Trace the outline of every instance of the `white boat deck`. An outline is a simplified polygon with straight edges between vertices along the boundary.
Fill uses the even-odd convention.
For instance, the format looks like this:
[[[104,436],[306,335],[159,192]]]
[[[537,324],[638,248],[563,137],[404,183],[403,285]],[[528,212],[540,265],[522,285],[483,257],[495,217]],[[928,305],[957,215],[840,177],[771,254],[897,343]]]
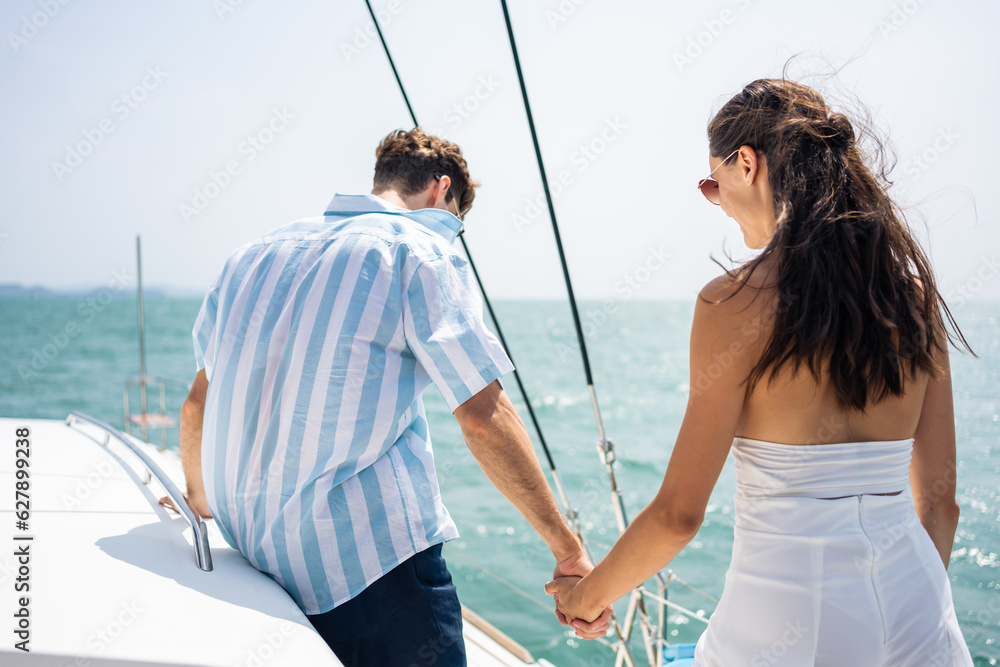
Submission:
[[[289,596],[274,580],[253,568],[240,553],[227,545],[212,520],[207,521],[214,568],[210,573],[196,568],[192,531],[185,519],[157,505],[164,491],[156,481],[143,485],[144,465],[128,448],[112,439],[106,446],[102,430],[81,422],[71,428],[60,421],[0,419],[0,440],[5,457],[0,462],[0,541],[0,614],[6,621],[0,653],[1,665],[216,665],[257,667],[341,665]],[[526,650],[468,611],[464,629],[470,665],[475,667],[549,665],[544,661],[535,662]],[[28,530],[17,530],[15,510],[15,428],[30,428],[30,515]],[[14,649],[13,628],[21,594],[30,599],[30,654]],[[184,480],[179,455],[144,444],[144,449],[182,489]],[[20,570],[14,550],[26,545],[30,552],[30,591],[14,592]]]

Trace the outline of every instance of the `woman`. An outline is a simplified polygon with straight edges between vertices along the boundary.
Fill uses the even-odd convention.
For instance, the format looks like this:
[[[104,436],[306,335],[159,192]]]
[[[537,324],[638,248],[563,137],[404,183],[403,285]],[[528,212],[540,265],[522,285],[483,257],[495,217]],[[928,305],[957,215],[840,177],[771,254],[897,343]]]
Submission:
[[[946,570],[957,524],[955,436],[945,317],[956,331],[955,339],[968,348],[938,292],[928,261],[907,230],[883,183],[866,168],[849,119],[831,110],[815,90],[787,80],[757,80],[725,104],[708,126],[711,175],[698,184],[705,196],[739,224],[748,247],[762,250],[756,258],[705,285],[696,304],[691,337],[691,393],[661,489],[587,578],[560,578],[545,586],[567,619],[594,619],[604,607],[664,568],[699,531],[710,495],[731,448],[736,460],[735,541],[722,599],[695,651],[698,667],[750,665],[908,666],[973,665],[955,616]],[[908,476],[912,497],[904,493]]]

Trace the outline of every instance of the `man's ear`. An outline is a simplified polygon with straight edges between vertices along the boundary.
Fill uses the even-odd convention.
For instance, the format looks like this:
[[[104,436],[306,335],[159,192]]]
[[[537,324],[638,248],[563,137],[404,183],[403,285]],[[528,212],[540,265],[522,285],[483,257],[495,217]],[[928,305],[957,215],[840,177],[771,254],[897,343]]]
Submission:
[[[450,189],[452,182],[450,177],[446,175],[442,175],[439,180],[435,181],[436,188],[435,189],[436,198],[434,204],[436,206],[443,206],[448,192]]]
[[[443,204],[445,194],[450,180],[448,176],[443,176],[439,179],[431,179],[425,189],[416,195],[416,202],[419,203],[421,208],[440,208]]]

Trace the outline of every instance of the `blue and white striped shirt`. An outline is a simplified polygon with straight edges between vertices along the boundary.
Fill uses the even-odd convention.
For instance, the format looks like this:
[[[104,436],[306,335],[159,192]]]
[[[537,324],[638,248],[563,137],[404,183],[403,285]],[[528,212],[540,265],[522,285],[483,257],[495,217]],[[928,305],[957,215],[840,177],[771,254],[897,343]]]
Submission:
[[[324,216],[295,222],[235,250],[207,294],[193,330],[196,361],[209,378],[203,426],[202,467],[209,506],[226,541],[285,588],[306,614],[324,613],[355,596],[388,571],[417,552],[458,536],[457,528],[441,501],[421,392],[433,381],[452,410],[513,368],[501,346],[484,325],[481,302],[466,260],[452,246],[462,223],[445,210],[401,210],[376,197],[336,195]]]

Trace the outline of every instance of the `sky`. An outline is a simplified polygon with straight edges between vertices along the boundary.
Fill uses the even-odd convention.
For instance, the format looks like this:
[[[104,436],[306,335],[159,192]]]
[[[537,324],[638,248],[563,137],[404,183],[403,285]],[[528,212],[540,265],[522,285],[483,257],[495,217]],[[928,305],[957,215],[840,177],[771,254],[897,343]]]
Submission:
[[[388,131],[412,124],[362,0],[327,1],[203,0],[198,2],[33,0],[4,2],[0,64],[4,160],[0,166],[0,282],[61,288],[106,285],[134,272],[135,236],[142,235],[144,285],[204,291],[235,247],[288,222],[322,213],[333,194],[370,192],[375,146]],[[1000,204],[997,200],[1000,90],[1000,4],[993,2],[847,0],[833,4],[782,0],[719,0],[687,3],[626,0],[509,0],[509,7],[575,290],[584,299],[691,299],[720,269],[711,259],[751,257],[734,222],[704,200],[694,185],[708,172],[706,124],[722,103],[755,78],[788,75],[821,90],[835,107],[869,114],[896,154],[893,193],[929,253],[949,303],[1000,299]],[[491,298],[566,298],[499,2],[480,0],[374,0],[389,45],[421,124],[460,145],[480,187],[465,235]]]

